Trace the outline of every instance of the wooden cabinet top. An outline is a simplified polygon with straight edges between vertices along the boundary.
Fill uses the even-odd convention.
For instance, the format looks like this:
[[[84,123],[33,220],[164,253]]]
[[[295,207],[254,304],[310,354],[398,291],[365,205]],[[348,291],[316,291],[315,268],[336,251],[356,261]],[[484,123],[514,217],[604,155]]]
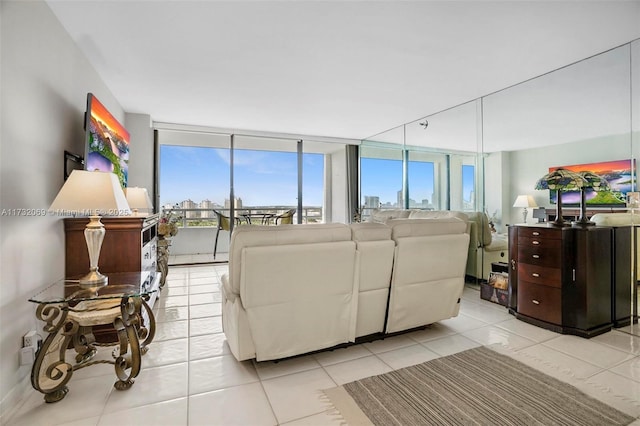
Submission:
[[[106,230],[113,229],[145,229],[158,223],[159,219],[159,214],[152,214],[154,215],[142,216],[124,216],[102,217],[100,220],[103,224]],[[89,217],[80,217],[76,218],[64,218],[64,225],[65,231],[73,231],[84,230],[89,221]]]

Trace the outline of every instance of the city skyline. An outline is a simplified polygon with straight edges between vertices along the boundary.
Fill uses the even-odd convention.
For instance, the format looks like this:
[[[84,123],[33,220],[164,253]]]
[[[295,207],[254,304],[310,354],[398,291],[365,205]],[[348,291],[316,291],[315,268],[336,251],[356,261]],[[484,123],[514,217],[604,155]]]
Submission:
[[[219,148],[161,145],[160,150],[160,205],[173,205],[188,200],[210,200],[220,205],[224,205],[224,201],[229,199],[229,189],[230,157],[228,149]],[[234,186],[235,198],[241,198],[246,206],[275,205],[297,205],[297,153],[249,150],[234,150]],[[323,154],[303,153],[303,201],[305,205],[321,206],[323,198],[324,162]]]
[[[208,200],[222,207],[229,198],[230,150],[221,148],[160,145],[160,206],[173,205],[188,200],[197,202]],[[242,199],[244,206],[297,206],[297,153],[285,152],[246,150],[234,150],[234,197]],[[400,206],[402,182],[402,160],[377,159],[362,157],[360,164],[361,186],[361,205],[365,204],[365,197],[378,197],[380,206]],[[438,208],[437,191],[435,185],[435,166],[433,162],[409,161],[408,166],[409,198],[411,207]],[[303,205],[308,206],[322,206],[324,197],[324,159],[322,154],[303,153]],[[463,202],[472,204],[474,200],[475,167],[471,165],[462,165]]]

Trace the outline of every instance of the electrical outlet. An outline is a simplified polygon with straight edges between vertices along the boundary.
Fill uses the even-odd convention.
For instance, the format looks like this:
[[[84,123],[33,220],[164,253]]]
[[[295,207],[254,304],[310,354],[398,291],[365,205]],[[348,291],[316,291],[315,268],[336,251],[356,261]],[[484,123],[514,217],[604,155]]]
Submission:
[[[32,330],[23,336],[23,348],[37,348],[38,335],[37,334],[35,330]]]
[[[28,365],[33,363],[35,358],[35,351],[33,347],[25,347],[20,349],[20,365]]]

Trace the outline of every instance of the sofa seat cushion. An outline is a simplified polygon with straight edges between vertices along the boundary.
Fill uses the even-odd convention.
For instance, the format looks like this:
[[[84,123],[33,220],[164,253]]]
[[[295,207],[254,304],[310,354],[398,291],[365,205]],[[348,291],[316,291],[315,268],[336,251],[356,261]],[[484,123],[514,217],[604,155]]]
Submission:
[[[506,234],[494,234],[491,243],[488,245],[484,246],[484,250],[488,252],[497,251],[504,251],[508,250],[508,239]]]

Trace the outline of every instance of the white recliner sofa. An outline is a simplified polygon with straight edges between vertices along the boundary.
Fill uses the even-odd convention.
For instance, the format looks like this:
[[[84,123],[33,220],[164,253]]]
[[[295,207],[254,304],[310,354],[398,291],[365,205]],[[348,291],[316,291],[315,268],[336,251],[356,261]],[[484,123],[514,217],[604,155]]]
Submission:
[[[229,274],[222,277],[222,312],[223,328],[233,355],[239,360],[255,358],[259,361],[284,358],[354,340],[357,308],[356,243],[352,241],[350,227],[341,223],[321,225],[243,226],[235,228],[230,242]]]
[[[492,232],[487,215],[483,212],[467,212],[443,210],[397,209],[374,209],[368,219],[371,222],[385,223],[390,220],[397,219],[416,219],[420,218],[431,219],[458,218],[468,223],[468,232],[470,236],[466,269],[466,275],[474,278],[487,280],[491,268],[491,264],[495,262],[506,262],[508,255],[508,240],[506,235],[497,234]]]
[[[354,341],[359,337],[396,332],[428,324],[457,315],[463,286],[468,241],[467,224],[459,219],[418,220],[386,225],[377,223],[263,226],[237,227],[232,234],[228,274],[222,277],[222,316],[224,332],[233,355],[239,360],[254,358],[259,361],[285,358]]]

